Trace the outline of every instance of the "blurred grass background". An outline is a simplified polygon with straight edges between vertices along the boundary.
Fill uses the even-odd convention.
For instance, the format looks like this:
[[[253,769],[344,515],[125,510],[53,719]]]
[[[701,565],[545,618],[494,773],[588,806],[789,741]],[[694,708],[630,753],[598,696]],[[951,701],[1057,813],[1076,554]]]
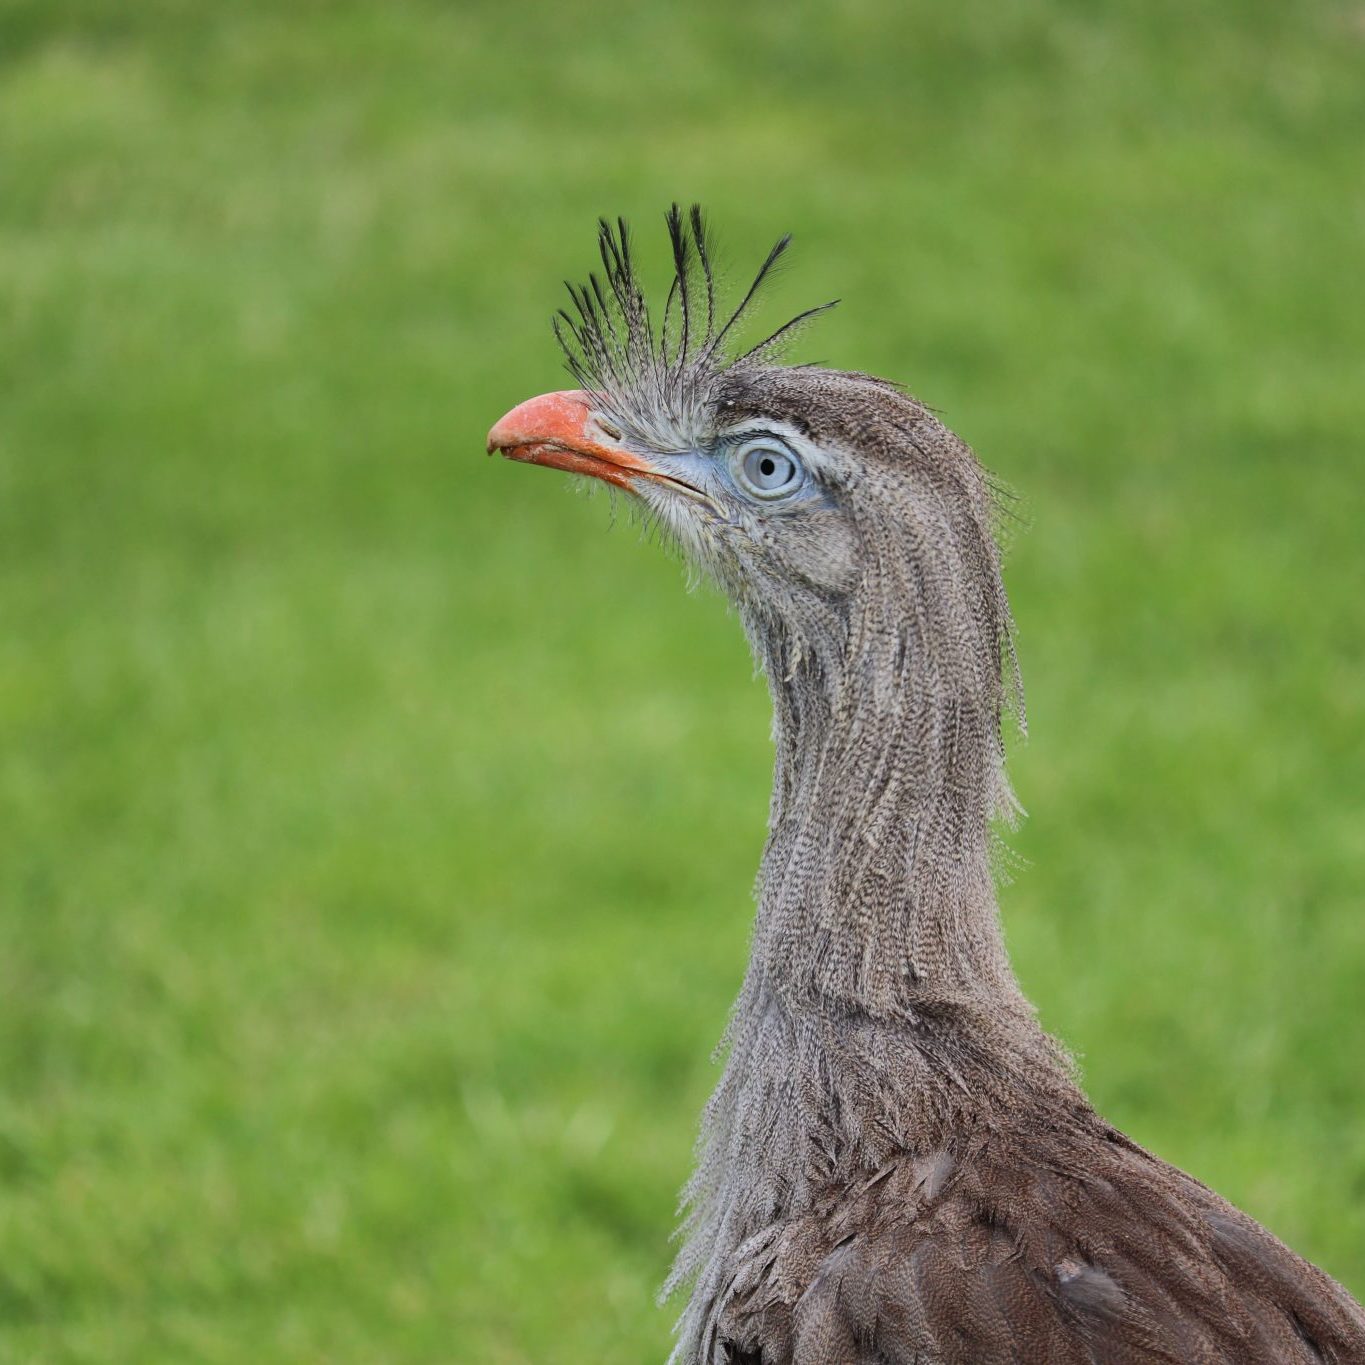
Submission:
[[[936,406],[1028,500],[1034,522],[1010,560],[1032,726],[1013,768],[1031,819],[1015,843],[1031,864],[1002,894],[1011,944],[1046,1022],[1082,1054],[1094,1098],[1115,1122],[1235,1199],[1361,1294],[1365,1289],[1365,863],[1362,557],[1365,312],[1365,12],[1358,4],[1069,0],[589,7],[529,4],[0,1],[0,1360],[31,1362],[558,1362],[662,1360],[672,1315],[651,1306],[716,1040],[741,973],[768,786],[767,704],[734,622],[711,593],[684,594],[679,568],[559,477],[482,458],[483,432],[512,402],[563,382],[546,323],[563,278],[588,268],[595,215],[625,212],[655,262],[666,203],[702,199],[738,276],[787,228],[798,248],[772,310],[843,296],[802,355],[895,376]]]

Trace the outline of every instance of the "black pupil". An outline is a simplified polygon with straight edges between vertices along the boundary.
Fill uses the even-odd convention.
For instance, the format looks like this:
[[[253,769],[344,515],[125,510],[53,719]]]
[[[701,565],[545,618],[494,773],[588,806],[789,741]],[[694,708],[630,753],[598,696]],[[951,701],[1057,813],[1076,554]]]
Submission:
[[[760,463],[760,469],[762,474],[767,477],[771,477],[776,471],[776,465],[771,457],[763,457]]]

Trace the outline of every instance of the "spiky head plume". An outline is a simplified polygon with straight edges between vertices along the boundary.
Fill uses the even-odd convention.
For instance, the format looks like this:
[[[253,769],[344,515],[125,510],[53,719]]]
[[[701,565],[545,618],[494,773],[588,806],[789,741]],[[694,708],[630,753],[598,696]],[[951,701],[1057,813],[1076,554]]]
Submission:
[[[584,284],[566,283],[573,308],[559,310],[554,319],[555,332],[575,380],[637,437],[665,450],[692,430],[719,374],[774,358],[802,325],[836,305],[835,300],[803,311],[742,352],[732,346],[739,327],[791,244],[789,233],[775,243],[739,302],[722,321],[718,313],[717,284],[709,233],[700,207],[694,204],[686,215],[675,203],[666,214],[674,270],[660,321],[656,324],[639,277],[625,220],[599,220],[598,245],[603,273],[592,272]]]

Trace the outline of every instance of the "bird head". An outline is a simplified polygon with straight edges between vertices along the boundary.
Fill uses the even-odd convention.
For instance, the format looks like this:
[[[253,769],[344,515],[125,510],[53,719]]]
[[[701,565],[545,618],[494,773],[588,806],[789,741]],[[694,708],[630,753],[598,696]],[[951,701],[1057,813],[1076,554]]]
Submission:
[[[790,243],[786,236],[775,245],[736,308],[723,318],[718,314],[710,245],[699,209],[683,215],[675,205],[667,217],[675,275],[657,324],[640,286],[625,223],[599,225],[602,272],[569,289],[572,306],[556,315],[555,329],[579,387],[535,397],[508,412],[488,433],[489,452],[594,478],[628,492],[695,566],[719,582],[740,610],[763,664],[780,678],[805,664],[829,679],[844,676],[853,656],[879,661],[882,681],[903,675],[911,659],[955,675],[950,687],[998,697],[1009,622],[992,533],[992,492],[969,449],[900,386],[865,374],[779,362],[781,351],[797,330],[833,303],[806,310],[743,352],[732,345],[735,332]]]

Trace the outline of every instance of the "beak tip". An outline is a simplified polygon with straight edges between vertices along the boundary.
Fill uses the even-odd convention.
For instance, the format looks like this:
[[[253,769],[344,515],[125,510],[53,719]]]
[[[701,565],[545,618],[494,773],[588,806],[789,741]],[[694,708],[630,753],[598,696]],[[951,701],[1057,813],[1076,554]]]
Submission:
[[[631,491],[633,478],[651,471],[642,458],[614,442],[615,432],[609,438],[592,427],[590,397],[580,390],[550,392],[522,403],[503,416],[488,433],[486,448],[490,454],[498,452],[513,460],[588,475]]]
[[[547,436],[575,436],[580,434],[587,411],[585,396],[581,391],[560,391],[542,395],[519,404],[499,419],[489,431],[486,441],[486,450],[489,455],[503,453]]]

